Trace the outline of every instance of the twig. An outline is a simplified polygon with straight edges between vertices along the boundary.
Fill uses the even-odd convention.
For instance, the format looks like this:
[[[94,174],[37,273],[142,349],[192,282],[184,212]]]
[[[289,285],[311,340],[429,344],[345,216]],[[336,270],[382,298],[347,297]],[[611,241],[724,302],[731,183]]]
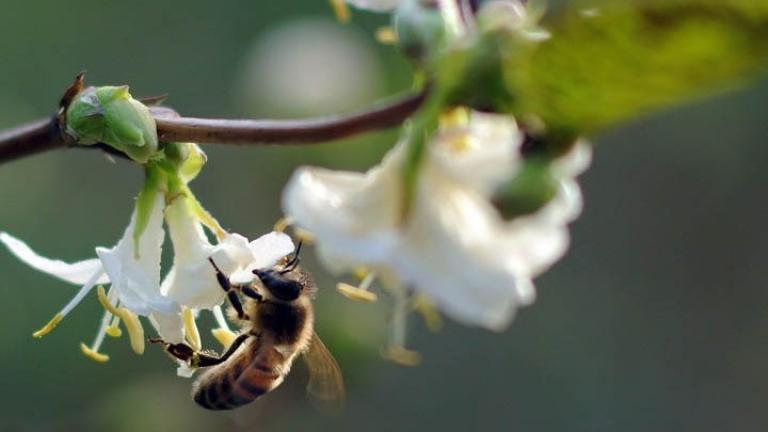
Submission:
[[[411,95],[365,111],[344,116],[337,116],[300,120],[241,120],[209,119],[180,117],[176,118],[156,117],[158,135],[161,141],[233,144],[301,144],[325,142],[369,131],[388,128],[399,125],[419,108],[424,99],[426,92],[415,95]]]
[[[172,109],[165,107],[150,107],[157,125],[158,135],[161,141],[190,142],[209,144],[299,144],[320,143],[347,137],[365,132],[383,129],[399,125],[419,108],[427,93],[426,89],[420,93],[406,96],[372,108],[348,115],[299,120],[247,120],[205,119],[180,117]],[[37,121],[0,133],[0,164],[17,159],[46,151],[71,146],[73,140],[59,129],[61,111],[56,117]]]

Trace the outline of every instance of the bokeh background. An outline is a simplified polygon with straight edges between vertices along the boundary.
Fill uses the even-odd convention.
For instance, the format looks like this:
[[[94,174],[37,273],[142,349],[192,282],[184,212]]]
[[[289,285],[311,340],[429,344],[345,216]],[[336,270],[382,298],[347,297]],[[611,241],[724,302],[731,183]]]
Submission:
[[[450,324],[434,335],[414,316],[410,328],[410,345],[421,351],[425,361],[417,368],[403,368],[382,360],[378,353],[386,338],[387,299],[373,305],[349,303],[334,291],[334,281],[309,257],[322,288],[318,301],[318,328],[344,369],[350,396],[345,414],[336,418],[319,415],[304,398],[305,370],[298,365],[283,386],[256,404],[228,414],[198,410],[189,397],[190,381],[175,376],[173,365],[153,346],[140,358],[131,353],[125,340],[107,340],[104,349],[113,359],[101,365],[82,357],[77,344],[93,339],[101,312],[95,298],[88,298],[56,331],[40,341],[30,337],[77,289],[30,270],[0,250],[0,431],[91,430],[130,431],[349,430],[662,431],[764,431],[768,426],[768,226],[767,84],[763,84],[643,120],[595,139],[598,146],[592,169],[582,177],[587,206],[583,217],[573,225],[573,245],[567,257],[537,281],[539,297],[535,305],[521,311],[511,328],[500,335]],[[296,117],[346,111],[408,88],[411,70],[392,48],[378,45],[371,34],[387,17],[359,12],[348,26],[337,25],[324,1],[308,0],[214,2],[198,0],[111,2],[88,0],[53,2],[6,0],[0,6],[0,128],[50,114],[60,94],[77,72],[86,68],[90,84],[130,84],[135,95],[171,94],[167,103],[186,115]],[[113,164],[96,151],[71,150],[53,152],[0,166],[0,228],[19,236],[45,255],[70,260],[92,257],[94,245],[111,245],[121,235],[141,181],[141,171],[127,163]],[[228,227],[254,237],[268,230],[280,215],[279,191],[294,168],[302,163],[361,170],[373,165],[396,139],[396,130],[305,148],[206,146],[210,163],[193,185],[201,200]]]

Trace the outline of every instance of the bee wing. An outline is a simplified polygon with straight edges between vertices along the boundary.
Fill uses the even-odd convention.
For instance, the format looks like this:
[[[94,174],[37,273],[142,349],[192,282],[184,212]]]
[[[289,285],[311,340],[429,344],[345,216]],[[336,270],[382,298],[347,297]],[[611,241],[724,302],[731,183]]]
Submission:
[[[309,370],[309,382],[307,388],[307,392],[315,402],[319,402],[320,408],[324,411],[340,412],[343,407],[345,398],[345,388],[341,372],[338,364],[333,356],[315,332],[313,335],[308,348],[304,355],[304,358]]]

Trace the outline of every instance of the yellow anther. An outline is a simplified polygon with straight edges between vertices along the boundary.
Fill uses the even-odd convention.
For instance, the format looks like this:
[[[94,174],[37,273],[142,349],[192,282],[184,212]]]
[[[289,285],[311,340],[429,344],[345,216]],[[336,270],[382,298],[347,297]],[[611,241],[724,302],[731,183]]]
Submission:
[[[345,0],[329,0],[337,20],[340,22],[345,23],[349,21],[351,17],[351,14]]]
[[[45,326],[38,330],[33,333],[33,338],[41,338],[49,333],[56,328],[58,324],[62,321],[64,315],[56,314]]]
[[[105,332],[109,337],[117,338],[121,336],[122,332],[119,326],[120,320],[120,316],[114,315],[110,324],[105,330]]]
[[[387,359],[402,366],[406,366],[411,367],[416,366],[421,363],[422,357],[420,353],[400,346],[392,346],[382,351],[382,356]]]
[[[351,300],[369,303],[377,302],[377,295],[370,291],[345,283],[338,283],[336,287],[338,292]]]
[[[196,351],[200,351],[202,347],[200,335],[198,328],[196,324],[194,314],[192,310],[188,308],[184,308],[182,315],[185,331],[185,336],[191,347]]]
[[[228,329],[222,328],[216,328],[211,330],[212,334],[222,346],[225,350],[229,347],[237,337],[236,333],[235,333]]]
[[[370,272],[368,268],[362,267],[358,267],[354,269],[352,273],[354,277],[362,281],[363,280],[368,276]]]
[[[433,332],[437,332],[443,327],[443,320],[437,309],[429,299],[423,296],[417,296],[413,301],[412,306],[422,317],[428,329]]]
[[[101,304],[107,311],[116,316],[120,316],[119,310],[113,305],[110,302],[103,286],[97,286],[97,295],[98,299]]]
[[[89,358],[95,361],[100,363],[104,363],[109,360],[109,356],[98,352],[93,350],[88,346],[84,343],[80,343],[80,348],[83,354]]]
[[[440,115],[439,122],[441,127],[446,128],[466,126],[470,120],[470,113],[469,109],[462,107],[456,107],[445,111]]]
[[[379,27],[376,31],[376,38],[378,42],[387,45],[392,45],[397,43],[398,39],[397,35],[394,29],[390,26]]]
[[[286,217],[282,217],[274,224],[273,229],[275,231],[279,232],[283,232],[291,225],[291,221],[290,219]]]
[[[315,243],[316,237],[309,231],[299,227],[293,226],[293,232],[295,237],[306,245],[311,245]]]
[[[145,348],[144,331],[141,323],[138,317],[130,311],[124,308],[119,308],[119,315],[122,319],[128,333],[132,350],[139,355],[143,354]]]

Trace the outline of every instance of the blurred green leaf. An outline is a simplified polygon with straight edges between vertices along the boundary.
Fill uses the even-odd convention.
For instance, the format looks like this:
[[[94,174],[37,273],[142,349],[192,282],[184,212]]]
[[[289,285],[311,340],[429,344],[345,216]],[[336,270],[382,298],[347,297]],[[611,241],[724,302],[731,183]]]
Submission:
[[[768,58],[768,2],[755,0],[654,0],[606,1],[574,1],[550,16],[541,24],[553,33],[551,39],[541,42],[515,42],[515,51],[509,52],[505,65],[505,79],[510,93],[514,95],[514,112],[519,115],[533,114],[543,119],[553,133],[567,136],[598,131],[630,119],[742,84],[765,71]]]

